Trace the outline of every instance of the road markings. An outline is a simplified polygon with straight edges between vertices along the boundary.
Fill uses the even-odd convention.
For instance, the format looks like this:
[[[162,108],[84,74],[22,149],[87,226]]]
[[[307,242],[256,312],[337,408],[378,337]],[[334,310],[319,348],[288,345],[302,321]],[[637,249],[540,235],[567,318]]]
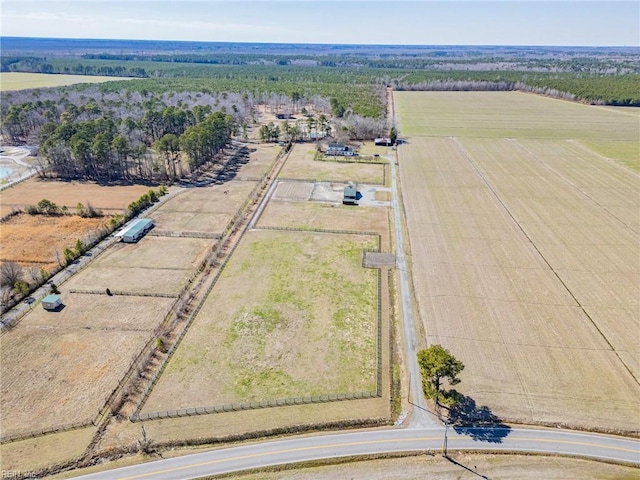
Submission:
[[[210,465],[232,462],[253,458],[275,456],[290,453],[317,450],[324,450],[365,445],[417,442],[440,441],[442,436],[434,437],[413,437],[398,439],[387,439],[352,442],[345,442],[321,445],[284,449],[267,452],[254,453],[213,460],[177,467],[125,477],[121,477],[120,480],[132,480]],[[605,445],[596,443],[567,440],[557,440],[544,438],[528,437],[512,438],[513,441],[524,442],[530,442],[551,443],[590,447],[635,453],[639,452],[640,450],[622,447]],[[466,436],[455,436],[448,438],[449,442],[459,443],[461,441],[471,440],[472,437]],[[507,452],[511,448],[505,448]],[[472,446],[469,450],[474,450]],[[492,447],[488,444],[488,448]]]
[[[263,457],[289,453],[305,451],[346,447],[352,446],[391,443],[398,443],[420,441],[433,441],[440,440],[440,436],[436,437],[419,437],[400,439],[389,439],[353,442],[349,442],[294,448],[279,450],[275,451],[241,455],[222,459],[213,460],[177,467],[120,478],[119,480],[131,480],[192,468],[222,463],[242,460],[250,458]]]

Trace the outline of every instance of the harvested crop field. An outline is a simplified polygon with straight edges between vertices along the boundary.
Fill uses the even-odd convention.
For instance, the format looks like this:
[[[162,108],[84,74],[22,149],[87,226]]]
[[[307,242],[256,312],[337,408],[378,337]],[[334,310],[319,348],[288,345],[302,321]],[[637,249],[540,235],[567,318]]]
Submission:
[[[321,161],[314,161],[315,152],[311,145],[296,144],[292,149],[286,162],[279,175],[280,179],[308,179],[320,181],[329,181],[342,182],[351,181],[363,183],[380,184],[384,183],[384,165]]]
[[[401,131],[412,131],[414,135],[399,150],[400,170],[412,255],[415,291],[428,343],[441,343],[466,364],[458,389],[505,420],[524,423],[562,424],[580,428],[625,431],[638,429],[640,390],[638,299],[640,245],[638,241],[639,181],[637,173],[586,148],[580,140],[590,126],[585,119],[570,125],[563,125],[583,107],[592,115],[601,110],[522,94],[488,95],[484,104],[477,93],[409,94],[396,94]],[[543,112],[550,104],[553,109],[547,113],[554,134],[544,126]],[[414,105],[423,105],[422,118]],[[629,138],[616,132],[622,142]],[[453,104],[449,113],[444,103]],[[566,134],[579,138],[558,138]]]
[[[104,211],[108,213],[121,212],[133,201],[149,190],[148,186],[140,185],[106,186],[88,182],[44,180],[37,178],[32,178],[0,192],[0,217],[8,214],[14,209],[21,209],[29,205],[36,205],[41,199],[47,199],[61,207],[66,205],[73,213],[79,201],[85,205],[90,203],[93,207]]]
[[[159,321],[169,309],[173,299],[128,297],[65,293],[63,297],[64,308],[58,312],[47,312],[38,304],[34,304],[33,309],[14,329],[2,335],[0,401],[3,407],[0,428],[5,436],[79,422],[89,422],[97,415],[108,395],[115,387],[134,357],[150,336]]]
[[[572,139],[577,142],[589,146],[594,152],[640,171],[640,135],[637,116],[606,107],[591,106],[518,92],[422,92],[413,96],[408,92],[394,93],[394,100],[400,121],[399,127],[402,134],[414,138],[418,136],[541,139]]]
[[[130,77],[97,76],[81,75],[55,74],[25,73],[19,72],[2,72],[0,75],[0,91],[4,92],[28,89],[54,87],[85,83],[102,83],[110,81],[123,80],[130,80]]]
[[[100,229],[108,220],[104,218],[82,218],[78,216],[55,216],[31,215],[20,213],[3,222],[0,227],[0,261],[14,261],[23,264],[35,265],[39,268],[50,269],[58,264],[55,252],[58,252],[60,260],[64,260],[63,251],[66,247],[74,247],[77,240],[82,239],[87,235]]]
[[[377,248],[377,238],[365,235],[341,235],[321,233],[256,230],[247,232],[144,406],[143,411],[150,412],[173,409],[326,394],[372,391],[376,390],[377,271],[361,267],[363,249]]]
[[[251,191],[256,187],[257,183],[252,181],[230,181],[220,185],[189,188],[170,199],[149,215],[156,224],[156,228],[152,231],[152,235],[167,233],[178,234],[200,233],[209,234],[222,234],[227,225],[246,202]]]
[[[65,288],[81,291],[104,291],[108,288],[114,291],[135,294],[152,294],[177,295],[203,258],[207,249],[213,247],[215,240],[195,238],[177,238],[157,237],[147,235],[137,243],[116,243],[99,256],[87,267],[65,284]]]

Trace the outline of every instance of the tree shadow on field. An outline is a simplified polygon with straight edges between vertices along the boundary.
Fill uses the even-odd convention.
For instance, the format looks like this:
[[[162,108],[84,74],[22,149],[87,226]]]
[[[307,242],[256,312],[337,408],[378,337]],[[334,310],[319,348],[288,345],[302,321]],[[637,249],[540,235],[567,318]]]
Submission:
[[[475,441],[479,441],[493,443],[502,443],[503,439],[509,435],[511,431],[511,427],[503,423],[501,419],[491,412],[490,408],[485,405],[479,407],[472,398],[465,395],[459,394],[459,403],[448,412],[449,423],[457,433],[467,435]]]

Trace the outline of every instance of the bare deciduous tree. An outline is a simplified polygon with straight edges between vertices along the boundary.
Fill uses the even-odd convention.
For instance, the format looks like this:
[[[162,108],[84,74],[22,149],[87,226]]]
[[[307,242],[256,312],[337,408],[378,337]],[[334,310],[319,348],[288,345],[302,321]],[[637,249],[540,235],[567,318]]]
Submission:
[[[23,267],[15,262],[11,261],[0,264],[0,286],[12,288],[17,281],[21,280],[23,273]]]

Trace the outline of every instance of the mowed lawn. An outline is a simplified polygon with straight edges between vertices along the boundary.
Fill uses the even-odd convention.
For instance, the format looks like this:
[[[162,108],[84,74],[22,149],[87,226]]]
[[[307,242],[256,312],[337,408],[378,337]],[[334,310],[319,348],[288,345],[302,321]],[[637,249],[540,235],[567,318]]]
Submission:
[[[259,230],[247,232],[143,408],[145,412],[327,394],[368,392],[376,390],[377,271],[361,267],[363,250],[377,247],[377,239],[373,236]]]
[[[639,176],[618,158],[608,159],[587,147],[584,141],[593,125],[605,125],[618,113],[519,93],[488,94],[483,102],[479,93],[428,93],[395,93],[401,133],[414,132],[399,150],[400,171],[411,246],[415,291],[429,344],[440,343],[449,349],[466,364],[459,390],[507,421],[566,425],[589,429],[631,431],[639,428],[640,328],[638,313],[640,307]],[[631,142],[634,132],[622,121],[618,129],[610,126],[611,138]],[[589,112],[590,123],[574,117],[582,108]],[[421,118],[416,105],[425,106]]]
[[[118,80],[127,80],[131,78],[127,77],[97,76],[79,75],[57,74],[22,73],[21,72],[2,72],[0,75],[0,92],[12,91],[28,89],[54,87],[85,83],[101,83]]]

